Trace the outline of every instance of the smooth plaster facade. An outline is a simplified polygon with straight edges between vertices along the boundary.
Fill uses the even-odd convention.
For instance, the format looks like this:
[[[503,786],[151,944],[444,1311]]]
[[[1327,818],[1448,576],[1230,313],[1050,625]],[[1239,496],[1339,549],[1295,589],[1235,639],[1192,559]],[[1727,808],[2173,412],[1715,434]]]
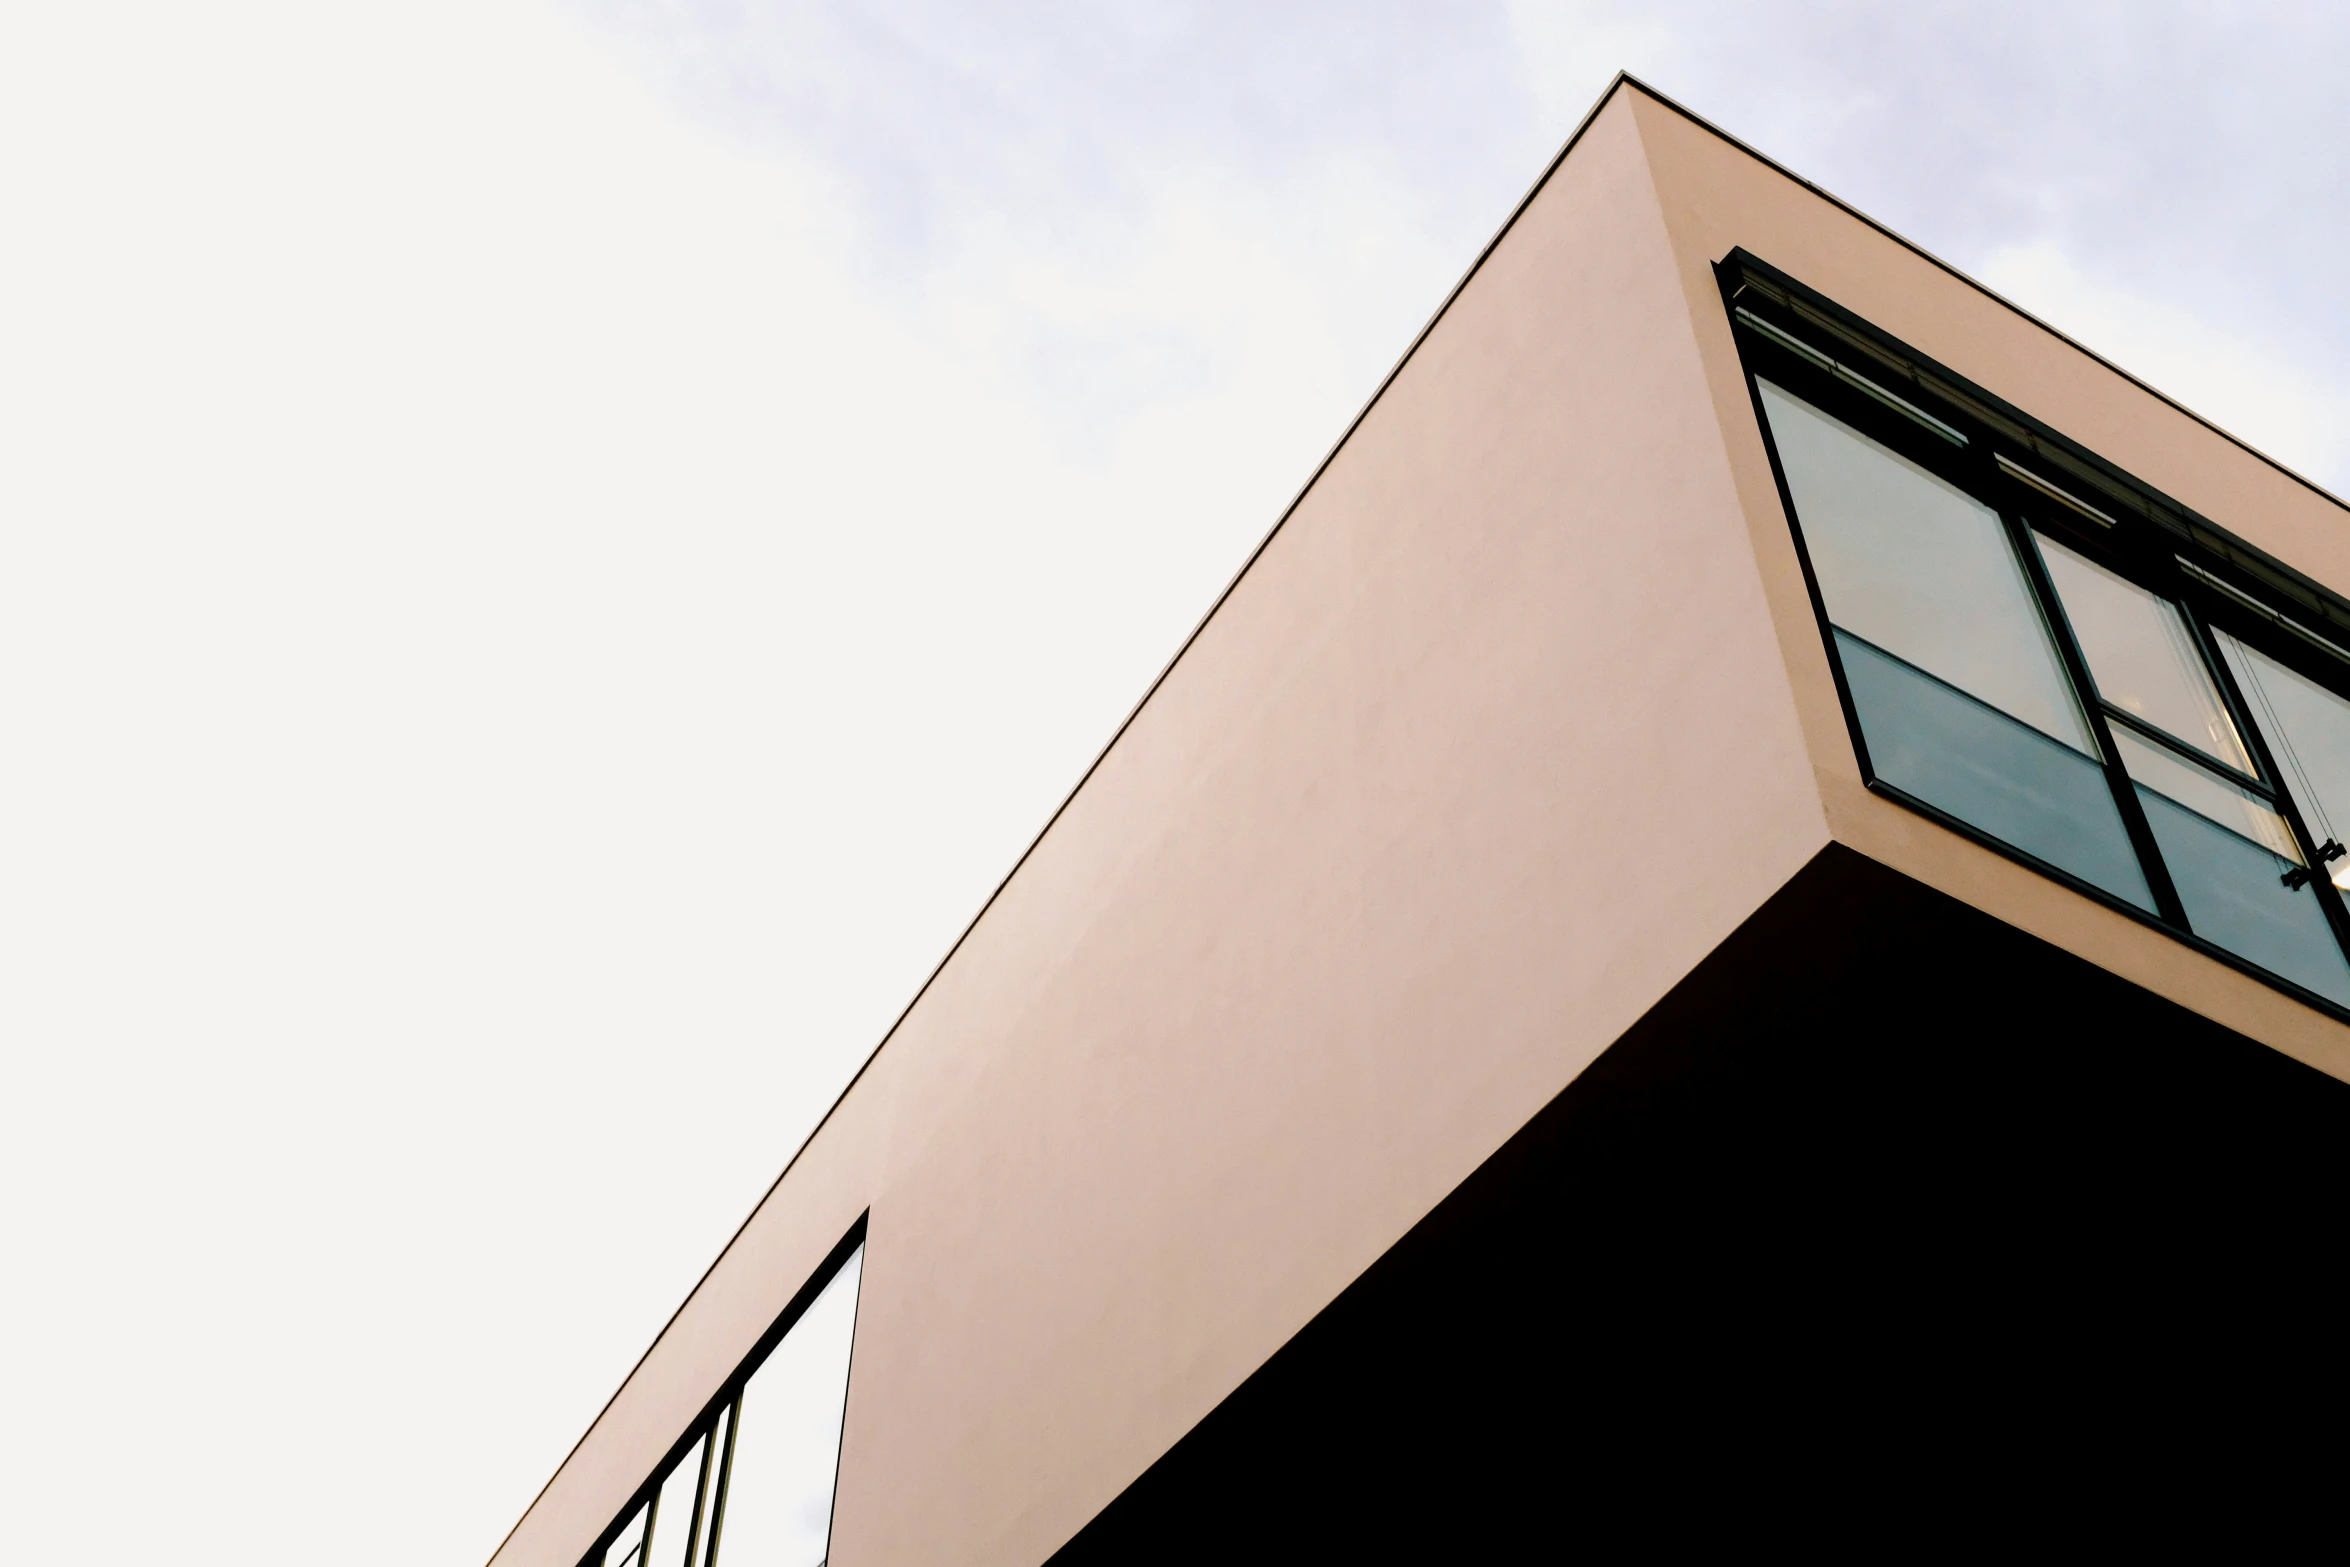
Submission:
[[[860,1214],[870,1226],[832,1536],[838,1564],[1035,1563],[1048,1559],[1833,843],[2326,1073],[2350,1079],[2350,1028],[1865,789],[1711,267],[1736,246],[1770,262],[2324,583],[2350,586],[2350,531],[2340,504],[1631,80],[1617,82],[702,1281],[492,1560],[495,1567],[570,1567]]]

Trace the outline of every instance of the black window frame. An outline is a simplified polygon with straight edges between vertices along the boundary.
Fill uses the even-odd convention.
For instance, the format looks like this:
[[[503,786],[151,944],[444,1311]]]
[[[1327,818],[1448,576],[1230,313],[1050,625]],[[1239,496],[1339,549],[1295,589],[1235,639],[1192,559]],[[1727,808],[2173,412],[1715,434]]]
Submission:
[[[2314,581],[1741,248],[1714,269],[1752,406],[1867,789],[2346,1023],[2350,1009],[2193,932],[2113,737],[2116,726],[2265,797],[2289,825],[2332,934],[2350,962],[2350,908],[2328,874],[2341,845],[2315,839],[2212,633],[2222,631],[2350,701],[2350,599]],[[1900,789],[1877,775],[1758,383],[1768,380],[1996,509],[2099,748],[2108,783],[2157,908],[2151,912]],[[2180,606],[2257,771],[2247,777],[2101,699],[2046,567],[2036,535],[2052,539]]]
[[[579,1567],[602,1567],[604,1556],[641,1508],[652,1506],[664,1483],[699,1441],[717,1430],[724,1418],[723,1440],[705,1448],[695,1499],[696,1529],[706,1512],[709,1538],[690,1541],[686,1567],[712,1560],[722,1544],[724,1517],[742,1394],[749,1381],[866,1241],[869,1214],[861,1214],[663,1457],[642,1484],[632,1492],[580,1560]],[[707,1510],[700,1505],[705,1494],[712,1498]]]

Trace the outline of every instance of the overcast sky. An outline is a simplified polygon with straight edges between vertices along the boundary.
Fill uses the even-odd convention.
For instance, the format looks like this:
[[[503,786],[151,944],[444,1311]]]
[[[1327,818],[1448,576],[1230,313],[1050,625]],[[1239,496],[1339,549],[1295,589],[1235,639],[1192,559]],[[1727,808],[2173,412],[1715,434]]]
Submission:
[[[1633,71],[2317,480],[2350,486],[2350,317],[2341,304],[2350,11],[2315,6],[1708,4],[767,5],[751,0],[423,0],[22,6],[0,13],[0,1247],[0,1473],[19,1555],[45,1561],[480,1562],[1615,69]]]

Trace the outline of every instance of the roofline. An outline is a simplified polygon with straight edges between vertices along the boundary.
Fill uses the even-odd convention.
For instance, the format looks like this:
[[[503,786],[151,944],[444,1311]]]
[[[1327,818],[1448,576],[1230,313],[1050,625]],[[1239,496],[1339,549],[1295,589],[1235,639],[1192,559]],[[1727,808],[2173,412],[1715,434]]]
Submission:
[[[1619,72],[1601,101],[1603,105],[1619,86],[1630,85],[1660,105],[1800,186],[1995,303],[2304,488],[2347,512],[2350,501],[2239,437],[1922,246],[1627,72]]]
[[[1395,362],[1210,606],[1015,862],[991,892],[849,1080],[630,1369],[489,1558],[494,1563],[680,1317],[906,1021],[916,1007],[1211,622],[1406,365],[1622,85],[1629,83],[1665,103],[1669,102],[1620,70]]]
[[[2180,403],[1914,242],[1626,71],[1618,71],[1320,460],[1274,522],[747,1213],[487,1560],[493,1564],[945,969],[1133,724],[1425,341],[1599,116],[1627,85],[1844,212],[2304,487],[2349,512],[2350,503]]]

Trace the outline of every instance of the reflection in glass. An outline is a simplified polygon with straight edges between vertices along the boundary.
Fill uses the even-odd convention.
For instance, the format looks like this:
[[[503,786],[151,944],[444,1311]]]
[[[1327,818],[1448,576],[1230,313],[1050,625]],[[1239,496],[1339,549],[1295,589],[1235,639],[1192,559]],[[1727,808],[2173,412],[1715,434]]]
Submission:
[[[2342,841],[2341,824],[2350,825],[2350,703],[2283,665],[2221,632],[2218,642],[2284,779],[2304,813],[2305,822],[2318,842]],[[2350,855],[2331,861],[2330,874],[2335,886],[2350,889]]]
[[[700,1485],[705,1442],[698,1440],[673,1468],[661,1487],[650,1525],[650,1537],[645,1558],[648,1567],[684,1567],[689,1560],[689,1547],[695,1543],[696,1501]]]
[[[2102,700],[2246,773],[2255,771],[2179,607],[2043,536],[2038,536],[2044,559]]]
[[[2350,853],[2318,867],[2304,865],[2305,846],[2350,834],[2350,702],[2237,641],[2219,636],[2216,656],[2184,605],[2145,588],[1982,503],[1918,462],[1759,378],[1757,392],[1826,614],[1871,781],[2142,909],[2159,914],[2151,883],[2172,883],[2187,925],[2198,938],[2342,1006],[2350,1008],[2350,960],[2332,933],[2330,896],[2312,868],[2350,891]],[[2093,691],[2059,650],[2063,626],[2075,633]],[[2214,657],[2223,658],[2243,692],[2243,715],[2231,710]],[[2303,803],[2314,839],[2297,835],[2282,787]],[[2112,772],[2101,750],[2108,728],[2123,772]],[[2258,763],[2248,721],[2270,747]]]
[[[749,1380],[740,1401],[732,1464],[718,1535],[719,1561],[738,1567],[819,1567],[826,1561],[862,1249],[845,1264]]]
[[[2112,729],[2127,771],[2138,784],[2148,787],[2261,845],[2273,854],[2296,865],[2304,862],[2286,821],[2264,799],[2226,779],[2136,735],[2118,723]]]
[[[2206,940],[2345,1006],[2350,1006],[2350,969],[2332,935],[2312,885],[2289,889],[2280,880],[2294,865],[2265,847],[2142,784],[2137,787],[2151,829],[2183,903],[2190,927]]]
[[[2048,735],[2093,755],[2097,747],[2074,698],[1998,513],[1925,469],[1766,382],[1758,383],[1830,621],[1858,637]]]
[[[2155,906],[2101,764],[1840,630],[1835,636],[1876,776],[1928,804],[2151,912]]]
[[[639,1567],[647,1518],[646,1507],[640,1506],[623,1529],[606,1550],[604,1559],[605,1567]]]

